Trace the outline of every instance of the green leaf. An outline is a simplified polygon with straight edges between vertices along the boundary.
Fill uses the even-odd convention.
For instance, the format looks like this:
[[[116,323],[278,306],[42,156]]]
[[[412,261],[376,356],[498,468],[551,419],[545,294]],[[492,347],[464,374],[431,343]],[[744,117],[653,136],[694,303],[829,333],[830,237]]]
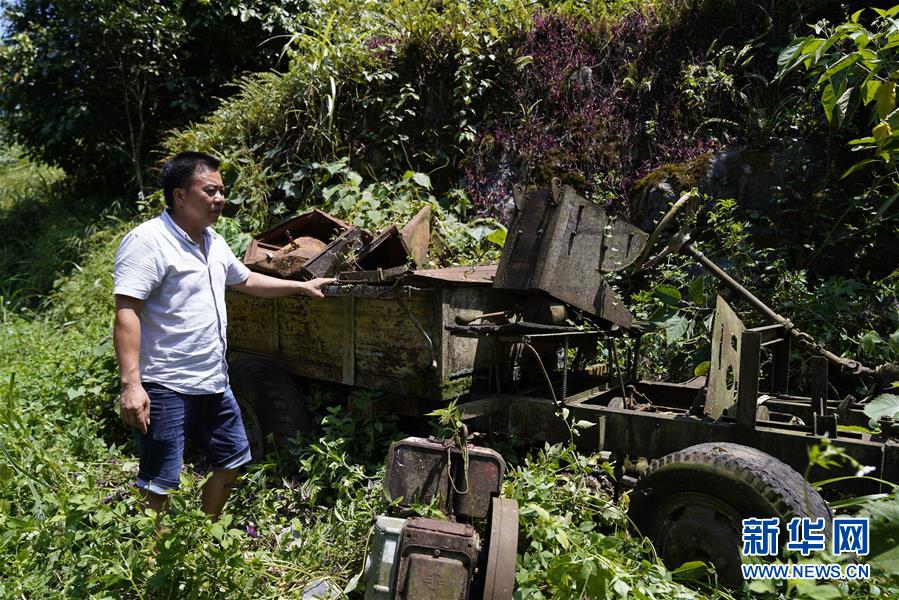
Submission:
[[[669,344],[677,342],[683,338],[689,328],[690,322],[689,320],[679,315],[674,315],[661,323],[666,332],[666,339]]]
[[[854,164],[841,175],[841,179],[845,178],[859,170],[865,168],[873,163],[877,163],[880,161],[878,159],[871,158],[865,159]]]
[[[832,584],[818,584],[814,581],[806,580],[795,580],[795,588],[797,596],[817,600],[835,600],[843,597],[842,593],[838,587]]]
[[[865,415],[869,417],[871,426],[876,428],[878,419],[884,416],[894,418],[899,414],[899,396],[891,394],[881,394],[869,402],[864,408]]]
[[[853,88],[847,86],[840,96],[837,98],[835,108],[836,124],[838,127],[842,125],[847,115],[850,101],[853,90]]]
[[[710,368],[710,361],[703,361],[697,365],[694,369],[694,376],[698,377],[708,375]]]
[[[507,236],[507,230],[504,228],[498,228],[485,237],[486,240],[493,243],[502,248],[504,246]]]
[[[796,38],[791,44],[780,53],[777,60],[778,70],[776,78],[781,78],[798,64],[802,54],[803,49],[810,40],[815,39],[810,37]]]
[[[219,523],[215,523],[211,526],[210,531],[211,535],[217,539],[217,540],[221,541],[224,535],[224,530],[223,526]]]
[[[838,60],[821,75],[817,83],[819,87],[824,81],[832,78],[832,76],[849,67],[859,60],[860,56],[858,52],[853,52]]]
[[[828,122],[832,122],[837,95],[831,82],[824,87],[824,89],[822,93],[821,102]]]
[[[860,338],[858,343],[861,350],[864,354],[871,355],[878,353],[878,346],[884,345],[885,341],[877,333],[872,331],[867,333]]]
[[[878,79],[868,79],[862,87],[862,102],[866,105],[875,100],[877,93],[883,82]]]
[[[431,182],[429,177],[426,173],[416,172],[413,176],[413,180],[420,186],[430,190],[431,187]]]
[[[706,296],[704,286],[704,282],[702,278],[695,278],[690,284],[687,291],[687,295],[694,304],[698,304],[700,305],[705,304]]]
[[[347,584],[343,591],[344,594],[348,594],[350,592],[354,591],[357,587],[363,572],[359,572],[350,579]]]
[[[870,519],[870,553],[866,558],[873,568],[885,571],[889,575],[894,576],[899,575],[899,501],[895,494],[885,499],[872,502],[859,511],[858,517],[866,517]]]
[[[892,112],[896,109],[896,86],[894,81],[885,81],[879,87],[875,95],[876,101],[876,114],[879,119],[884,119]]]
[[[705,563],[700,561],[689,561],[684,563],[679,567],[671,572],[672,577],[675,581],[686,582],[699,582],[706,581],[710,575],[711,567]]]
[[[752,580],[748,586],[748,590],[756,594],[775,593],[775,584],[774,580],[757,579],[759,580]]]
[[[654,297],[660,300],[666,305],[674,307],[680,307],[682,300],[681,292],[676,288],[669,285],[662,284],[655,287],[652,293]]]
[[[354,187],[358,187],[362,184],[363,179],[361,175],[355,171],[350,171],[346,177],[346,181]]]

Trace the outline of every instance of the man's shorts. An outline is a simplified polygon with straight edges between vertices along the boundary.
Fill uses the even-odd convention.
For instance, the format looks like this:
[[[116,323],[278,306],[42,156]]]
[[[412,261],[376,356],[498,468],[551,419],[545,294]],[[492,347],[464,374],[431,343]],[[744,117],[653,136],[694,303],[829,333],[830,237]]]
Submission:
[[[212,468],[216,470],[234,469],[251,461],[250,448],[237,403],[229,386],[223,393],[193,395],[176,392],[156,383],[144,383],[143,386],[150,398],[150,425],[145,436],[136,429],[140,447],[140,464],[137,481],[138,487],[157,494],[166,494],[178,489],[186,438],[190,439],[206,451]]]

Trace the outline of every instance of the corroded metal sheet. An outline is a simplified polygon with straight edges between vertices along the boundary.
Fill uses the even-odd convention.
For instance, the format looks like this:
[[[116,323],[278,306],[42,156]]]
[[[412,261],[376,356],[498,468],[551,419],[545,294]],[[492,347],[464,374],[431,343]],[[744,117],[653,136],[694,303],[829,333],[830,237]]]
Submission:
[[[274,300],[278,307],[280,357],[302,367],[309,375],[329,380],[341,381],[343,377],[343,364],[344,356],[342,331],[346,325],[344,300],[340,298],[327,298],[320,300],[301,297],[290,297]]]
[[[474,575],[481,543],[473,525],[418,517],[407,519],[403,531],[399,553],[400,557],[397,572],[397,583],[396,598],[406,600],[463,600],[469,597],[469,588]]]
[[[453,441],[431,438],[410,437],[393,443],[388,454],[387,472],[384,483],[389,499],[399,501],[401,506],[409,506],[414,503],[428,503],[435,500],[439,509],[460,517],[483,518],[488,515],[491,505],[491,499],[499,493],[506,466],[500,454],[492,449],[470,445],[466,446],[468,473],[465,472],[466,461]]]
[[[432,306],[421,297],[414,297],[403,301],[414,319],[403,308],[396,299],[366,299],[355,303],[355,384],[378,389],[386,389],[419,396],[429,396],[439,381],[438,370],[431,367],[437,351],[417,326],[416,321],[433,342],[438,325],[434,323]]]
[[[313,210],[286,221],[260,234],[253,239],[247,249],[243,262],[254,270],[283,277],[294,277],[299,275],[300,269],[307,260],[323,251],[326,244],[349,227],[346,223],[324,212],[314,209]]]
[[[488,555],[486,560],[483,600],[510,600],[514,591],[519,527],[519,513],[517,500],[501,497],[496,497],[493,501],[489,534]]]
[[[426,263],[428,258],[428,250],[430,238],[430,220],[432,211],[430,205],[426,205],[401,229],[401,233],[412,259],[416,265],[422,265]]]
[[[333,285],[325,288],[325,300],[296,297],[276,299],[256,298],[230,291],[227,297],[230,321],[229,348],[236,352],[248,352],[280,361],[296,375],[428,399],[450,399],[470,391],[473,371],[487,372],[496,367],[507,370],[511,350],[507,344],[494,351],[494,341],[453,337],[443,328],[464,311],[480,313],[505,310],[515,302],[507,292],[482,285],[442,285],[438,283],[429,289],[409,286]]]
[[[229,290],[226,294],[226,300],[228,319],[227,328],[229,340],[229,349],[251,352],[267,355],[277,355],[280,351],[278,340],[278,317],[275,303],[270,299],[254,297]]]
[[[740,350],[742,334],[746,329],[742,322],[724,299],[718,296],[716,302],[716,311],[713,328],[710,368],[708,380],[708,387],[704,411],[709,416],[717,420],[725,413],[729,414],[735,409],[740,373]]]
[[[477,266],[454,267],[434,269],[420,269],[413,272],[409,280],[413,282],[430,283],[467,284],[480,284],[489,285],[493,282],[497,269],[497,265],[481,265]]]
[[[365,247],[358,252],[351,262],[359,270],[366,271],[404,266],[409,262],[410,256],[405,241],[396,226],[391,226],[380,233]]]
[[[332,240],[325,249],[305,263],[300,272],[302,277],[308,279],[319,277],[332,277],[339,271],[350,256],[361,249],[371,239],[370,234],[356,227],[351,227]]]
[[[519,209],[509,233],[497,271],[493,287],[518,290],[540,290],[583,311],[624,327],[630,327],[631,316],[624,304],[601,274],[605,271],[620,270],[635,260],[646,240],[646,234],[623,221],[612,219],[598,206],[578,195],[571,187],[554,185],[552,190],[539,190],[520,195],[518,199]]]
[[[470,375],[472,371],[487,373],[498,367],[504,371],[511,371],[510,362],[511,347],[507,345],[497,345],[495,340],[467,338],[452,335],[443,328],[441,338],[442,369],[444,376],[456,374]],[[459,286],[442,289],[442,312],[440,319],[444,327],[455,324],[458,316],[473,312],[478,313],[493,312],[506,309],[515,304],[510,295],[501,291],[481,287]]]

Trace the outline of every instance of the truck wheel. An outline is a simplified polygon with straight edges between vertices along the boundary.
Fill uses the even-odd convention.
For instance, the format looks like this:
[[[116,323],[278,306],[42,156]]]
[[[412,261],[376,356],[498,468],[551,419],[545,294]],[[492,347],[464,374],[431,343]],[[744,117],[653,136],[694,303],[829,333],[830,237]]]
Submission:
[[[254,462],[261,460],[267,452],[285,452],[289,442],[299,432],[306,436],[311,432],[310,422],[302,397],[290,375],[276,364],[261,359],[239,359],[229,364],[229,379],[232,390],[242,411],[244,425],[249,439]],[[274,440],[274,446],[269,441],[270,434]]]
[[[742,585],[741,552],[742,518],[780,518],[779,547],[786,541],[786,524],[794,517],[825,518],[825,532],[831,529],[832,513],[823,498],[791,467],[762,451],[733,443],[714,442],[695,445],[653,461],[631,495],[630,516],[638,528],[654,542],[657,551],[670,570],[690,561],[702,561],[715,566],[721,582],[733,586]]]

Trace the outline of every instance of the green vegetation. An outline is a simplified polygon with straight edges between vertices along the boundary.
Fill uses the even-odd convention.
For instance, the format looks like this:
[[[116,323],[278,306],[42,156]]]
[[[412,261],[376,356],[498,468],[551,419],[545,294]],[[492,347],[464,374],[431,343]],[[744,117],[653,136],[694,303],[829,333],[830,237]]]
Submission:
[[[158,193],[136,202],[127,190],[149,189],[153,165],[162,154],[191,148],[221,155],[231,215],[218,226],[235,249],[247,243],[249,234],[313,206],[372,229],[407,219],[426,204],[434,210],[432,260],[438,265],[495,261],[502,243],[512,183],[543,185],[556,175],[610,211],[651,225],[680,192],[700,188],[695,239],[704,251],[831,350],[875,365],[899,357],[896,184],[895,19],[899,7],[844,15],[838,2],[795,0],[785,2],[588,0],[537,3],[509,0],[434,3],[354,0],[296,2],[46,2],[12,1],[0,53],[0,373],[0,597],[299,597],[310,583],[325,580],[350,593],[356,583],[372,518],[388,509],[380,487],[385,449],[400,433],[395,419],[344,411],[331,389],[314,388],[309,408],[321,418],[309,439],[249,470],[222,520],[213,524],[198,511],[197,491],[204,475],[187,470],[158,536],[133,487],[136,445],[112,408],[118,385],[112,351],[111,260],[122,234],[162,206]],[[874,522],[877,578],[864,584],[779,582],[734,592],[718,590],[709,566],[693,563],[672,574],[628,525],[625,499],[615,503],[608,492],[609,466],[564,444],[506,453],[513,466],[503,490],[522,505],[517,597],[764,598],[896,597],[896,495],[861,503]],[[708,322],[720,287],[681,256],[671,256],[652,273],[626,273],[613,281],[637,316],[662,326],[647,338],[642,374],[676,381],[700,373],[709,357]],[[883,394],[871,414],[898,411],[894,395]],[[864,393],[839,382],[841,394]],[[748,324],[758,319],[737,305]],[[814,460],[834,460],[825,449]]]
[[[80,193],[115,197],[126,192],[149,191],[155,186],[145,175],[156,159],[157,145],[163,133],[203,114],[229,93],[229,81],[243,72],[276,68],[280,46],[265,42],[288,31],[292,14],[302,9],[302,2],[224,1],[74,1],[18,0],[4,3],[4,37],[0,50],[0,109],[6,131],[27,148],[31,156],[64,168]]]

